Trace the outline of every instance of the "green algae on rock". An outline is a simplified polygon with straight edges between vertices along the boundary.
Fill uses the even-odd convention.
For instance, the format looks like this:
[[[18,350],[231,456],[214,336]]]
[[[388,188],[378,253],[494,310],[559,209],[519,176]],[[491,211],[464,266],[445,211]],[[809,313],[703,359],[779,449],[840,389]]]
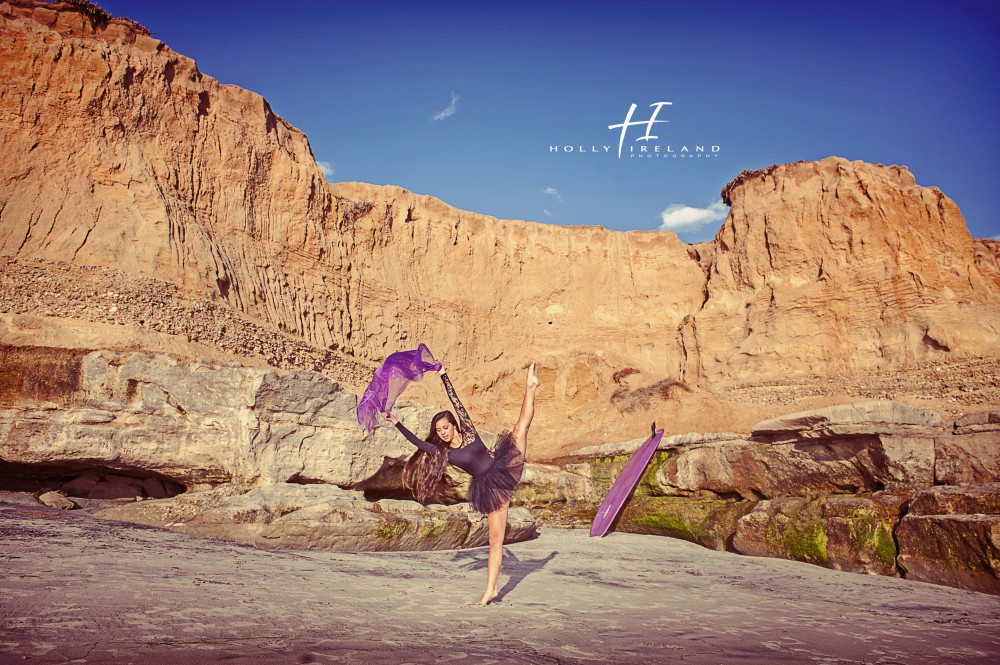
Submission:
[[[745,554],[793,559],[845,571],[895,576],[899,574],[896,564],[897,548],[893,533],[909,498],[908,494],[901,495],[880,493],[872,496],[837,496],[812,499],[792,498],[763,501],[740,522],[733,543],[736,551]]]
[[[752,510],[756,502],[682,497],[643,497],[634,500],[624,510],[616,528],[619,531],[663,535],[687,540],[717,551],[726,551],[739,519]]]

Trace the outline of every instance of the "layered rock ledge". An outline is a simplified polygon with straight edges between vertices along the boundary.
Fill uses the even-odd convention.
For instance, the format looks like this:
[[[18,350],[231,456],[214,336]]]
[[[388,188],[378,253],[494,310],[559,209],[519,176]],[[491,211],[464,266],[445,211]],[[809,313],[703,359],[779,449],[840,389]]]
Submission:
[[[420,506],[401,487],[400,467],[412,450],[391,427],[365,433],[355,420],[356,396],[320,374],[275,371],[136,353],[23,350],[6,357],[0,385],[0,475],[37,491],[60,490],[70,502],[115,501],[94,511],[101,517],[139,522],[193,534],[227,538],[265,548],[367,550],[468,547],[484,544],[484,520],[463,504],[467,475],[451,472],[447,506]],[[888,401],[868,401],[793,414],[759,423],[749,435],[722,432],[665,437],[614,529],[683,538],[713,549],[792,559],[846,571],[899,576],[1000,594],[1000,510],[1000,412],[972,413],[950,423],[934,413]],[[589,448],[550,464],[529,464],[514,498],[508,539],[530,538],[537,524],[585,527],[641,440]],[[403,402],[397,413],[414,430],[429,421],[434,408]]]
[[[363,493],[326,485],[272,484],[236,494],[229,488],[179,496],[172,500],[138,502],[102,508],[93,512],[96,517],[146,524],[190,534],[232,540],[263,549],[315,550],[352,552],[369,551],[415,551],[477,547],[489,544],[486,518],[466,504],[424,506],[416,502],[385,499],[375,502],[365,500]],[[537,524],[525,508],[512,508],[508,514],[508,528],[505,542],[519,542],[534,535]]]
[[[348,551],[469,547],[485,544],[485,519],[463,503],[468,476],[452,470],[448,497],[455,505],[426,506],[400,499],[409,495],[400,485],[400,468],[413,449],[392,427],[366,433],[356,421],[357,397],[320,373],[286,372],[199,360],[182,363],[172,356],[109,352],[86,353],[36,348],[7,352],[0,375],[0,481],[38,491],[58,489],[69,503],[119,502],[93,511],[99,516],[148,524],[195,534],[230,539],[271,549],[322,549]],[[510,511],[508,540],[522,540],[533,535],[536,523],[526,509]],[[403,402],[398,416],[415,430],[433,416],[432,408]]]
[[[758,423],[749,437],[730,433],[688,434],[664,438],[615,527],[620,531],[659,534],[689,540],[710,548],[751,555],[792,559],[845,571],[898,576],[1000,595],[1000,411],[977,412],[948,423],[937,414],[889,401],[868,401],[799,413]],[[583,526],[591,521],[601,501],[642,440],[585,449],[560,460],[561,465],[533,465],[514,501],[532,509],[544,522]]]

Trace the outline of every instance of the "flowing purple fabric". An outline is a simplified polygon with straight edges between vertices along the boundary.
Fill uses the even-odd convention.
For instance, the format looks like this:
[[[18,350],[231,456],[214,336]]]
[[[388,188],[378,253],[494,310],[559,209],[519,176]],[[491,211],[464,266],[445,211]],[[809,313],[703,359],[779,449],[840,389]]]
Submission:
[[[396,400],[409,383],[420,380],[425,372],[441,370],[442,365],[434,359],[426,345],[420,343],[416,350],[392,353],[375,372],[372,380],[359,401],[357,408],[358,422],[368,431],[375,430],[380,420],[380,414],[391,410]]]

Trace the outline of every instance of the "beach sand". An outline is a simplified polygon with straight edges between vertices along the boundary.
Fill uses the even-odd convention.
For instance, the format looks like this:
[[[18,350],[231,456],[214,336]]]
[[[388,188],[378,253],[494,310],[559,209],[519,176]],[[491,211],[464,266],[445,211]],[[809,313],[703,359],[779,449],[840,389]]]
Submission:
[[[918,665],[1000,662],[1000,597],[891,578],[843,573],[801,563],[715,552],[681,540],[624,533],[593,540],[584,530],[543,529],[535,540],[506,546],[499,602],[484,608],[469,606],[480,596],[485,579],[486,549],[409,553],[273,552],[146,527],[98,520],[83,511],[62,512],[39,505],[31,495],[0,492],[0,663],[359,663],[450,663],[454,665],[496,663],[774,663]]]

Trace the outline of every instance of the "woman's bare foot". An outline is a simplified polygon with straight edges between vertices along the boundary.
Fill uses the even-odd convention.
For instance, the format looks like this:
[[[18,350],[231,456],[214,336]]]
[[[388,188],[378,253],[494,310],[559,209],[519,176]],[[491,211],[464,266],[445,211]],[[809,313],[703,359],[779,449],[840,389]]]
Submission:
[[[536,363],[532,362],[529,367],[528,372],[526,383],[526,387],[530,388],[539,386],[540,382],[536,374]]]
[[[488,604],[499,595],[497,589],[488,590],[484,593],[482,597],[476,604],[478,606],[484,606]]]

